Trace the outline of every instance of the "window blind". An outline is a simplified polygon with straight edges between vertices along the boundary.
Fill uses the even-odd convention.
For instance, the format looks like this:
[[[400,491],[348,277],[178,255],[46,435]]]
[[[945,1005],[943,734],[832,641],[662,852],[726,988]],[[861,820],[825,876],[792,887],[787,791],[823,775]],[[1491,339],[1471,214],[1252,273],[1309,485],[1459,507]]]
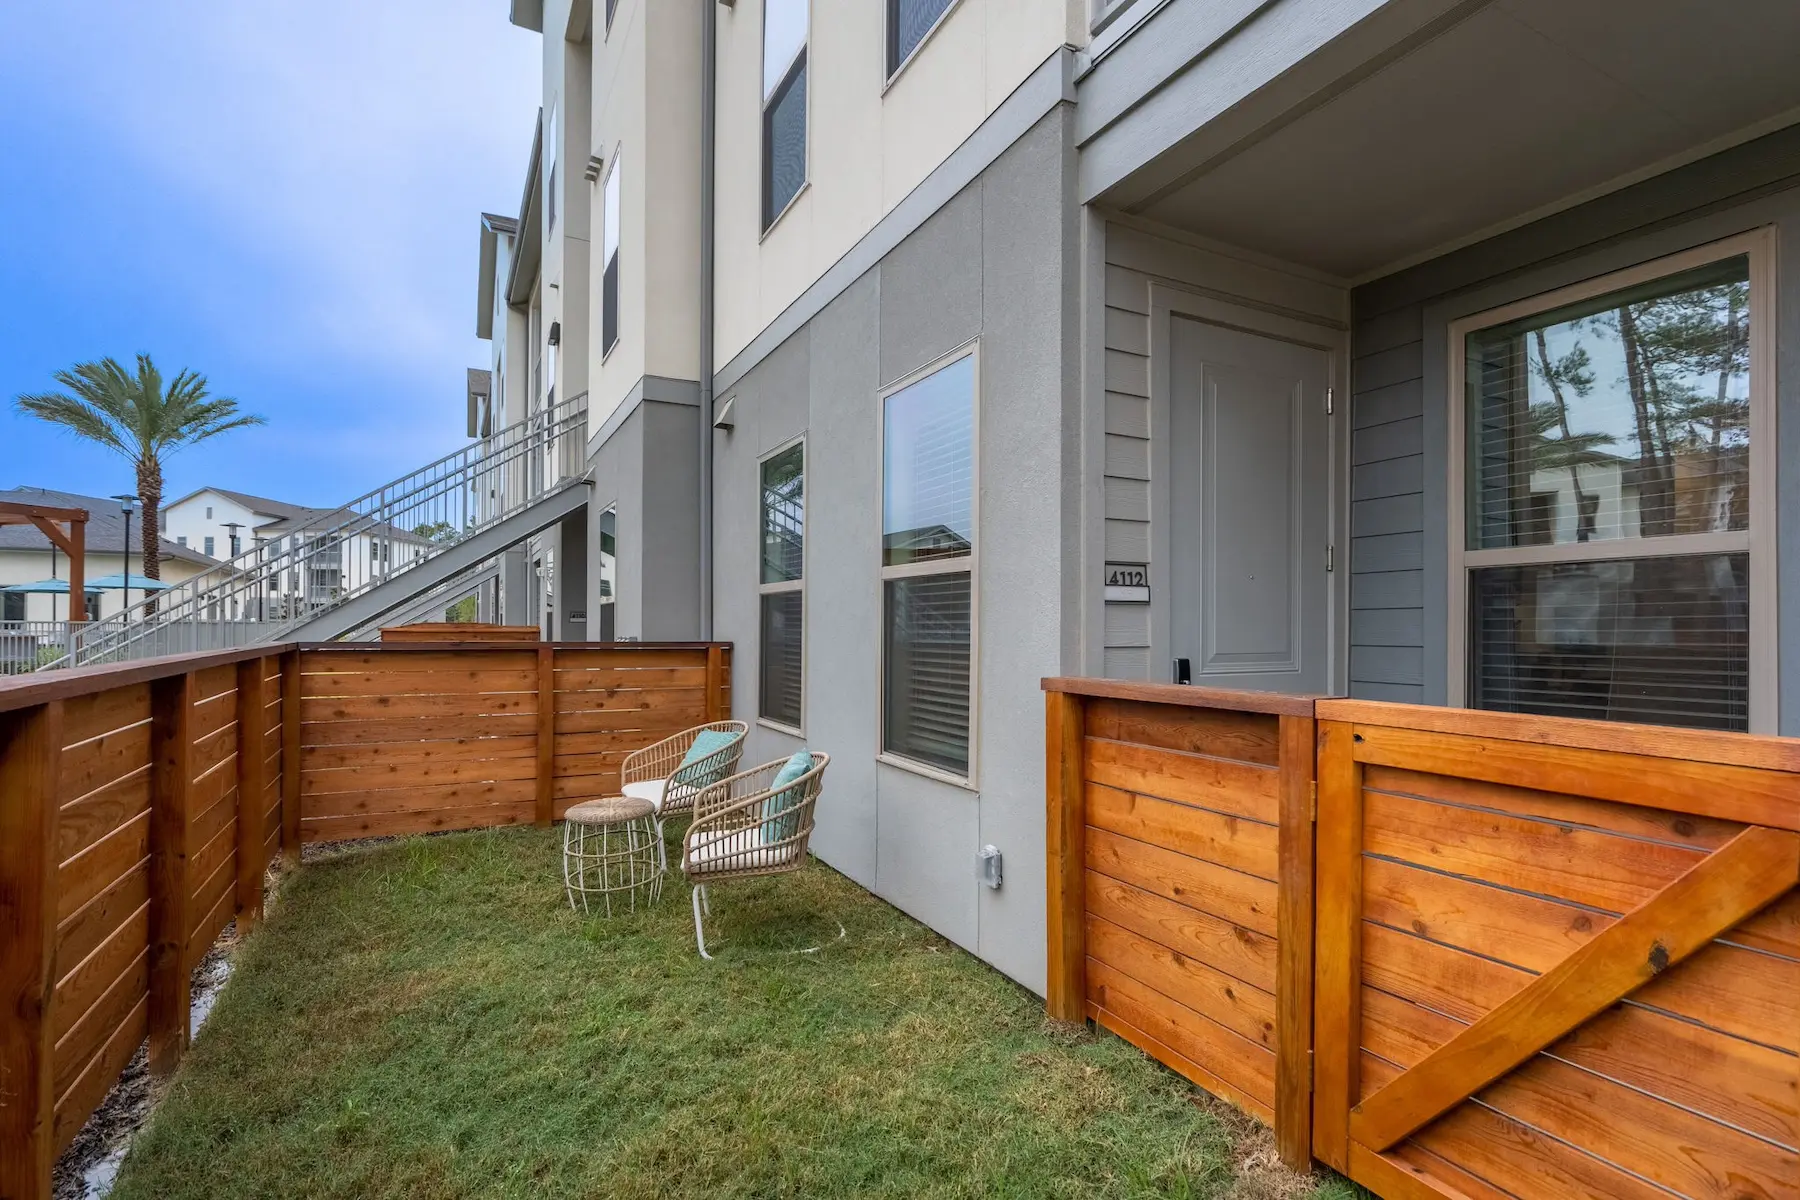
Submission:
[[[1749,555],[1737,553],[1484,568],[1471,572],[1471,702],[1480,709],[1742,731],[1749,724]]]
[[[803,654],[803,593],[794,590],[763,594],[761,601],[760,710],[763,717],[797,728],[802,724]]]
[[[889,751],[963,775],[969,768],[971,585],[968,573],[895,578],[886,583],[886,694],[884,708],[884,745]]]

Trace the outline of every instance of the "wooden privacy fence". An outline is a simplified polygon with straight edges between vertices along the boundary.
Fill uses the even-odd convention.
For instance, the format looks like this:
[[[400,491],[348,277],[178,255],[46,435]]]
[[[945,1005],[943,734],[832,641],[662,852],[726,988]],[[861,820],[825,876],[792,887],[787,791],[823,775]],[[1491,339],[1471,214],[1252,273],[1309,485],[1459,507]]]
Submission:
[[[279,850],[296,862],[302,842],[551,821],[577,799],[615,791],[623,755],[680,728],[729,716],[730,652],[725,644],[406,644],[385,645],[276,645],[59,672],[0,683],[0,1200],[46,1200],[53,1162],[106,1094],[139,1045],[148,1041],[151,1069],[171,1070],[188,1044],[191,971],[228,923],[260,918],[266,867]]]
[[[1081,680],[1049,680],[1050,1012],[1065,1018],[1091,1017],[1274,1127],[1285,1159],[1296,1167],[1318,1158],[1389,1198],[1800,1197],[1800,741],[1343,700],[1312,700]]]

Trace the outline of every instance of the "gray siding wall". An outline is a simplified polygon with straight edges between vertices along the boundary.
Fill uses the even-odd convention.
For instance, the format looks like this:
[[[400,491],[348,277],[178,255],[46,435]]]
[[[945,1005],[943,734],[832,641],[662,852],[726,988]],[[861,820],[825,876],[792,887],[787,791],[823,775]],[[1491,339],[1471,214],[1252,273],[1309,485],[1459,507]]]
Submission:
[[[1414,702],[1423,702],[1423,505],[1424,501],[1423,352],[1417,305],[1357,322],[1352,330],[1350,623],[1349,690],[1354,697]]]
[[[587,527],[586,607],[591,628],[598,629],[600,514],[616,504],[616,635],[625,640],[692,640],[699,634],[699,407],[644,399],[623,419],[589,457],[589,476],[592,480]]]
[[[1078,344],[1068,331],[1077,301],[1071,134],[1066,106],[1042,118],[987,169],[721,395],[732,400],[733,428],[715,441],[715,631],[734,643],[734,712],[754,722],[758,707],[758,461],[801,434],[806,437],[806,498],[804,739],[754,724],[745,764],[783,758],[803,743],[833,755],[812,847],[821,859],[1034,989],[1044,982],[1043,676],[1061,673],[1066,564],[1078,491],[1064,486],[1068,463],[1065,430],[1075,425]],[[881,643],[879,391],[977,337],[980,349],[977,777],[974,788],[945,783],[879,760]],[[1007,868],[1004,888],[988,890],[975,880],[977,851],[988,842],[1001,848]]]
[[[1447,405],[1455,401],[1446,375],[1450,321],[1755,228],[1777,227],[1777,480],[1758,482],[1777,491],[1776,569],[1782,596],[1800,596],[1800,523],[1786,517],[1800,506],[1800,383],[1800,128],[1789,128],[1360,287],[1353,292],[1353,499],[1351,691],[1354,696],[1442,703],[1447,700],[1448,531],[1445,522],[1449,459]],[[1782,606],[1777,657],[1781,667],[1781,732],[1800,733],[1800,606],[1790,599]]]

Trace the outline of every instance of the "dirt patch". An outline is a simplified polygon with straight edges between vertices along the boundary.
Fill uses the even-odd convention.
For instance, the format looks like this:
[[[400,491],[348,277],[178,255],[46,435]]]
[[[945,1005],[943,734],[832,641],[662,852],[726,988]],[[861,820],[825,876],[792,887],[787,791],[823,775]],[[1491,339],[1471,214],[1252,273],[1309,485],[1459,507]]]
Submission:
[[[1272,1130],[1229,1104],[1202,1092],[1192,1102],[1226,1128],[1233,1151],[1231,1167],[1233,1182],[1223,1196],[1229,1200],[1295,1200],[1312,1194],[1323,1183],[1323,1177],[1314,1173],[1296,1173],[1281,1163]]]

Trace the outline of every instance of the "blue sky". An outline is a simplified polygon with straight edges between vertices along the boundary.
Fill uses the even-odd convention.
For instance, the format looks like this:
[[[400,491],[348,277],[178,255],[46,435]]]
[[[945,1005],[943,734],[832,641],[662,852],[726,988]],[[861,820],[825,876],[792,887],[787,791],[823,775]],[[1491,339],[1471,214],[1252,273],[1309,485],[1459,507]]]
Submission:
[[[517,209],[539,97],[540,39],[507,23],[505,0],[5,0],[0,11],[0,487],[38,485],[100,495],[131,490],[127,461],[13,411],[14,395],[52,388],[51,372],[83,359],[151,352],[165,371],[191,366],[269,424],[179,452],[168,465],[169,499],[208,483],[316,505],[344,501],[462,443],[465,368],[487,364],[489,347],[474,337],[479,212]]]

